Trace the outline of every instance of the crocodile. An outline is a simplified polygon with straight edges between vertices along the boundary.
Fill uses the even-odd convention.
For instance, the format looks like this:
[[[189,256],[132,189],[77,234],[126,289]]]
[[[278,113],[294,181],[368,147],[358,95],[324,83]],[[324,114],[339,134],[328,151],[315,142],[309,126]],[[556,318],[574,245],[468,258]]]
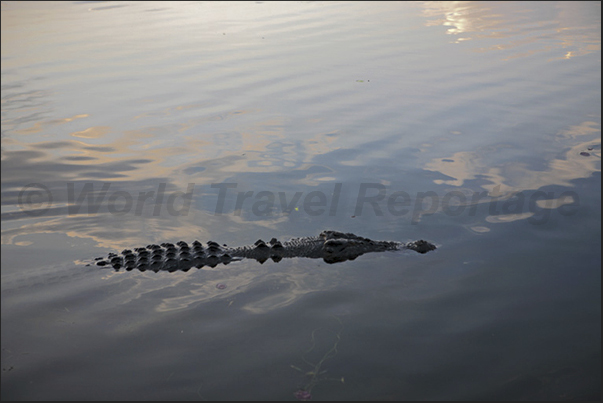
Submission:
[[[183,241],[172,243],[153,244],[143,247],[123,250],[121,254],[111,253],[105,258],[95,258],[96,265],[109,268],[131,270],[136,269],[142,271],[150,270],[155,271],[186,271],[194,267],[199,268],[204,266],[215,267],[219,264],[225,264],[244,259],[254,259],[262,264],[269,259],[278,262],[285,258],[302,258],[323,259],[326,263],[331,264],[352,260],[366,253],[400,250],[408,249],[423,254],[436,249],[436,245],[424,240],[419,240],[407,243],[392,241],[376,241],[349,233],[327,230],[321,232],[318,236],[297,238],[282,242],[274,238],[268,242],[259,240],[252,245],[237,247],[220,246],[217,242],[210,241],[204,246],[200,241],[195,241],[190,245]]]

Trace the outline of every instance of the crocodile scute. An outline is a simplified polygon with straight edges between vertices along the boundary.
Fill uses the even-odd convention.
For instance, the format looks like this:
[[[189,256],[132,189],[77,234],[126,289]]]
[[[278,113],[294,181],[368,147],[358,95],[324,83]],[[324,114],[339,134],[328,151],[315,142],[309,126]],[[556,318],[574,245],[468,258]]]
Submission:
[[[175,244],[169,243],[153,244],[133,249],[125,249],[119,254],[111,253],[105,258],[95,258],[96,265],[103,267],[111,267],[117,270],[123,269],[127,270],[154,271],[186,271],[194,267],[199,268],[205,266],[214,267],[220,264],[225,264],[244,259],[254,259],[262,264],[269,259],[278,262],[285,258],[304,258],[321,259],[330,264],[353,260],[366,253],[370,253],[408,249],[423,254],[436,249],[434,244],[424,240],[419,240],[407,243],[392,241],[376,241],[349,233],[328,230],[321,232],[318,236],[297,238],[282,242],[273,237],[268,243],[260,239],[251,245],[236,247],[221,246],[213,241],[208,241],[205,246],[196,240],[190,245],[182,240]]]

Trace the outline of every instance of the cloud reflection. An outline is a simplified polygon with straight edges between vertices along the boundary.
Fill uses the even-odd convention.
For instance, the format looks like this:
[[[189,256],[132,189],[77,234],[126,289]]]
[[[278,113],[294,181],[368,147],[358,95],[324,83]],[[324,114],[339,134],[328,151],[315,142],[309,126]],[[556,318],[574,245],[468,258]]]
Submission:
[[[458,152],[446,157],[434,159],[425,165],[425,169],[441,173],[447,179],[435,179],[434,183],[441,185],[444,184],[457,187],[465,186],[470,181],[479,180],[487,180],[480,187],[491,192],[496,191],[500,196],[507,197],[526,189],[537,189],[550,185],[573,186],[572,182],[577,179],[590,177],[594,172],[600,172],[600,148],[601,144],[600,131],[595,122],[587,121],[579,125],[573,126],[561,132],[556,138],[557,143],[566,143],[569,138],[574,142],[562,156],[556,156],[545,162],[548,168],[532,167],[525,163],[514,161],[493,166],[489,163],[489,159],[503,148],[509,146],[491,147],[482,150]],[[593,158],[586,158],[580,153],[591,148]]]

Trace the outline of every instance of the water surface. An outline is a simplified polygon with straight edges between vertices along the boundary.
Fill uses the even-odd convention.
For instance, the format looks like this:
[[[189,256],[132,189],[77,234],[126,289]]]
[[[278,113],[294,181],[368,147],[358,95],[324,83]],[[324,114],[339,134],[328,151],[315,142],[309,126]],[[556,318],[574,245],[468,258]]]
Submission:
[[[320,3],[2,2],[2,399],[294,400],[298,390],[310,389],[314,400],[467,399],[600,399],[601,360],[600,3],[590,2],[348,2]],[[439,247],[425,256],[403,251],[364,255],[355,260],[331,265],[320,260],[246,261],[185,272],[115,271],[87,265],[94,257],[152,243],[214,240],[234,246],[265,240],[317,235],[322,229],[334,229],[376,239],[404,241],[427,238]],[[320,374],[312,380],[310,364],[320,363]]]

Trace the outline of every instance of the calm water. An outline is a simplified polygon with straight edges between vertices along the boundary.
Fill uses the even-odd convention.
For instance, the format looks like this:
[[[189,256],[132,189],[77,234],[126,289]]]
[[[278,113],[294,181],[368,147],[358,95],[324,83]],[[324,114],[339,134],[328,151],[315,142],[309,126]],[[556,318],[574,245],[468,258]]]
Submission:
[[[2,398],[20,400],[87,399],[200,400],[295,400],[299,390],[309,390],[314,400],[498,399],[599,400],[601,388],[601,10],[599,2],[262,3],[2,2]],[[235,246],[261,239],[311,236],[330,228],[376,239],[405,241],[424,238],[438,244],[438,250],[422,256],[408,251],[372,254],[335,265],[312,259],[286,259],[279,263],[246,261],[185,272],[116,271],[85,265],[94,257],[151,243],[213,240]]]

